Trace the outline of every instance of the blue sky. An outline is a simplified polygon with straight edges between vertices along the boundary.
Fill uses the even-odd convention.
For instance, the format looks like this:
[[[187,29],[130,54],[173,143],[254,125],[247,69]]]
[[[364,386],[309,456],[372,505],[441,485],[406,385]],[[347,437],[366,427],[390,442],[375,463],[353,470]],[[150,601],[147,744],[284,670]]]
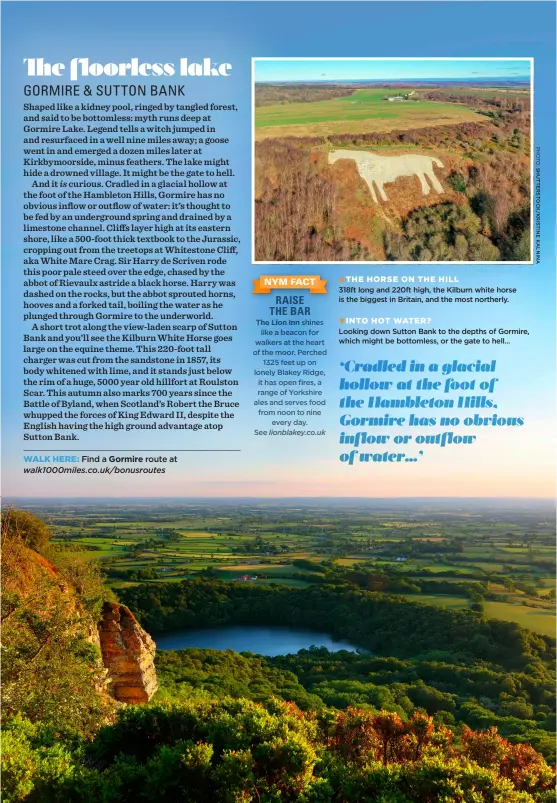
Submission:
[[[3,497],[18,496],[508,496],[552,496],[554,487],[555,207],[555,4],[544,2],[369,2],[286,3],[74,2],[4,3],[2,9],[3,119],[2,298],[3,356]],[[395,265],[289,265],[286,273],[318,273],[329,280],[330,294],[308,298],[314,318],[324,320],[329,357],[317,367],[328,371],[324,389],[329,402],[321,420],[328,436],[314,439],[254,437],[259,421],[253,407],[256,362],[251,356],[260,329],[254,321],[268,313],[269,298],[251,294],[253,278],[282,269],[251,264],[251,57],[328,57],[409,55],[429,59],[446,55],[475,57],[479,72],[493,70],[485,56],[523,58],[535,56],[536,145],[541,149],[542,262],[534,266],[476,265],[397,268],[398,275],[442,273],[457,277],[461,286],[517,287],[518,292],[509,305],[441,306],[430,312],[433,327],[525,328],[531,335],[513,341],[513,346],[454,347],[450,348],[391,346],[372,348],[376,359],[498,359],[500,409],[507,415],[524,415],[527,424],[518,431],[486,431],[469,451],[448,448],[428,451],[424,460],[412,465],[346,467],[339,462],[339,363],[346,358],[366,359],[367,353],[337,345],[338,316],[346,313],[336,296],[339,277],[349,273],[395,273]],[[22,135],[25,74],[23,59],[40,56],[53,63],[83,56],[102,63],[138,57],[150,62],[208,58],[234,65],[230,79],[184,79],[190,102],[237,103],[239,110],[226,124],[231,143],[218,153],[230,159],[237,177],[232,203],[235,231],[241,239],[240,257],[229,264],[238,296],[226,317],[240,328],[231,354],[223,357],[241,382],[241,408],[232,426],[213,442],[206,436],[151,433],[136,439],[102,432],[83,442],[84,450],[133,448],[172,449],[216,446],[242,452],[186,454],[175,470],[159,477],[66,477],[23,474],[22,355]],[[398,303],[396,314],[416,316],[416,304]],[[382,314],[362,303],[350,311],[352,315]],[[426,62],[388,62],[400,70]]]
[[[255,65],[255,78],[257,82],[272,81],[304,81],[365,80],[465,80],[479,80],[496,78],[500,80],[530,80],[530,65],[529,61],[512,59],[506,60],[462,60],[454,59],[432,60],[400,59],[384,60],[358,59],[334,60],[330,59],[300,60],[294,59],[287,61],[257,61]]]

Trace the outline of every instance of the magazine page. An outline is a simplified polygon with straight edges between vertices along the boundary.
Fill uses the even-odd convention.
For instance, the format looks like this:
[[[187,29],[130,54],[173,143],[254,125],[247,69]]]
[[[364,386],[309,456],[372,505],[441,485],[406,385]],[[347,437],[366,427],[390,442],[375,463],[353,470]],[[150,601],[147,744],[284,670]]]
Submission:
[[[243,803],[548,803],[554,799],[555,725],[555,2],[327,2],[4,1],[2,7],[2,366],[3,786],[5,803],[165,801]]]

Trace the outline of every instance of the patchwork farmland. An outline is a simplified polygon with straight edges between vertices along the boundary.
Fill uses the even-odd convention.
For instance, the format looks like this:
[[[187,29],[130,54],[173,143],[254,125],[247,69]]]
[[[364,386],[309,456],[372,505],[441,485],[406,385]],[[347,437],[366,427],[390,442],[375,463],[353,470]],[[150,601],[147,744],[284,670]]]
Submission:
[[[399,594],[428,605],[481,610],[486,617],[515,622],[535,632],[553,636],[555,629],[555,528],[550,511],[538,506],[528,511],[487,505],[477,510],[466,502],[454,509],[417,502],[408,506],[386,502],[378,507],[357,499],[351,505],[277,502],[172,502],[157,501],[140,505],[113,503],[79,506],[38,503],[32,510],[50,522],[55,534],[52,546],[60,559],[66,551],[84,561],[97,560],[114,590],[156,582],[170,583],[200,576],[242,583],[302,587],[316,584],[349,583],[382,593]]]

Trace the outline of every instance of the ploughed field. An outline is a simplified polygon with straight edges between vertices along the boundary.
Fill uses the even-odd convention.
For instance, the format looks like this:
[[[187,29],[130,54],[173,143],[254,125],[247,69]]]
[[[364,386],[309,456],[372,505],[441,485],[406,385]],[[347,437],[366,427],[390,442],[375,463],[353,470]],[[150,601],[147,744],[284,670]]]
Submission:
[[[271,585],[307,588],[317,585],[347,583],[380,593],[401,595],[416,602],[455,609],[481,606],[486,617],[515,622],[532,631],[548,635],[555,633],[555,529],[550,512],[538,507],[528,511],[513,508],[477,509],[470,503],[462,509],[446,510],[417,502],[402,509],[397,504],[377,510],[356,499],[348,509],[322,502],[319,507],[279,501],[271,504],[200,503],[150,504],[136,508],[116,503],[106,510],[102,506],[36,509],[55,528],[54,550],[69,551],[81,561],[100,560],[107,579],[115,590],[157,582],[173,583],[189,578],[206,577],[250,585]]]

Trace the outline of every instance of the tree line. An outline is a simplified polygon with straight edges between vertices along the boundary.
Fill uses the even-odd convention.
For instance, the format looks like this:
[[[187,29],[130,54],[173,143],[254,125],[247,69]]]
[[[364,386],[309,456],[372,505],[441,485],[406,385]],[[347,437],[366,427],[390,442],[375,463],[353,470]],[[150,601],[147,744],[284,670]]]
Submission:
[[[377,594],[354,587],[322,585],[314,585],[308,588],[291,588],[280,586],[258,586],[195,579],[170,584],[160,583],[122,589],[119,596],[132,609],[148,632],[155,633],[191,627],[202,627],[232,624],[270,624],[314,628],[350,641],[374,652],[401,657],[414,656],[424,651],[444,648],[464,660],[493,662],[507,670],[522,669],[526,666],[548,667],[555,653],[555,640],[526,630],[513,623],[484,619],[469,611],[444,609],[410,602],[400,597]]]
[[[327,83],[315,83],[295,83],[291,84],[281,83],[256,83],[254,89],[255,107],[293,103],[302,103],[320,101],[349,96],[355,92],[355,88]]]

